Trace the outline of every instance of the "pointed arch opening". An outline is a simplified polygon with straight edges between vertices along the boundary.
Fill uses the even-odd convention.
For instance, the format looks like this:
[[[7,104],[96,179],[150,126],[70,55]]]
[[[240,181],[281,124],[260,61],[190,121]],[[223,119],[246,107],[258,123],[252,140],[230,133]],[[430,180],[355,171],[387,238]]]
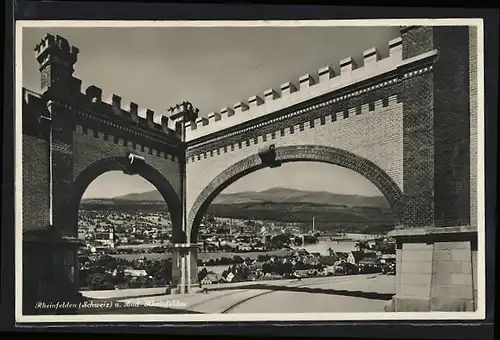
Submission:
[[[319,162],[332,164],[352,170],[363,176],[376,186],[385,198],[394,214],[397,224],[401,222],[403,207],[403,193],[395,181],[383,170],[373,162],[342,149],[327,146],[307,145],[278,147],[274,149],[276,163],[281,164],[293,162]],[[191,228],[190,233],[191,242],[196,242],[198,237],[198,230],[202,219],[214,199],[226,188],[246,175],[265,168],[269,167],[258,154],[254,154],[234,164],[222,172],[205,187],[196,199],[188,215],[188,224]]]

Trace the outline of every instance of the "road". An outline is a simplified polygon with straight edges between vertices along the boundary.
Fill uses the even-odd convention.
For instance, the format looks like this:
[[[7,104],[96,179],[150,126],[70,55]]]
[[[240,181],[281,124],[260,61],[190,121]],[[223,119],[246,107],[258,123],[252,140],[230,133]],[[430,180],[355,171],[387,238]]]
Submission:
[[[182,309],[200,313],[314,313],[383,312],[385,302],[390,300],[395,291],[395,276],[375,275],[357,275],[352,276],[313,278],[298,280],[284,280],[243,283],[232,285],[210,285],[208,294],[198,293],[182,296],[165,295],[161,296],[132,298],[119,301],[139,306],[143,305]]]

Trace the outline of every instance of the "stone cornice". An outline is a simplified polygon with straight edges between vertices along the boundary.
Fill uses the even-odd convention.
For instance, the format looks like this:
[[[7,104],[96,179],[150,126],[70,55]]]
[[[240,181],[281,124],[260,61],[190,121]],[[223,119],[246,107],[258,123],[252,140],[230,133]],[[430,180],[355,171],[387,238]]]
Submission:
[[[424,236],[433,235],[452,234],[456,234],[477,233],[477,228],[467,225],[463,226],[447,227],[439,227],[417,228],[405,228],[402,226],[389,233],[390,236],[395,238],[400,237],[407,237]]]
[[[396,240],[398,244],[405,243],[422,243],[445,242],[460,242],[467,241],[471,242],[471,249],[477,249],[478,239],[478,229],[469,225],[462,225],[464,226],[444,227],[437,227],[433,226],[425,228],[410,228],[403,226],[399,226],[391,232],[388,235]]]

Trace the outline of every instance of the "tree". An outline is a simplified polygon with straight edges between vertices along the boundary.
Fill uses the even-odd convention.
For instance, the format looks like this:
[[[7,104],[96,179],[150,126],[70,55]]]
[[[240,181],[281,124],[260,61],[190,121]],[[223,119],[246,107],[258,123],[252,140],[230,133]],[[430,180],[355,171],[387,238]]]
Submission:
[[[261,254],[257,256],[257,261],[260,262],[265,262],[269,260],[270,258],[270,256],[269,255],[265,255]]]
[[[120,266],[116,270],[116,275],[114,276],[113,283],[116,285],[118,285],[126,283],[126,278],[124,270],[124,268]]]
[[[88,270],[89,273],[92,274],[104,274],[106,272],[106,268],[102,266],[93,264]]]
[[[103,274],[97,273],[98,274],[93,274],[89,275],[87,282],[88,287],[92,290],[107,290],[114,289],[113,278],[111,275],[107,274]]]
[[[279,263],[277,266],[277,271],[279,275],[284,275],[291,274],[293,271],[293,267],[292,263],[288,262],[284,262],[286,263]]]
[[[117,260],[114,258],[108,255],[103,255],[105,256],[101,256],[95,263],[97,266],[101,266],[107,269],[112,271],[112,270],[116,269],[117,265]]]
[[[285,244],[289,243],[289,236],[288,236],[285,234],[280,234],[275,236],[270,240],[274,243],[280,243]]]
[[[396,252],[396,244],[394,243],[382,242],[384,243],[377,244],[377,250],[381,251],[384,254],[395,254]]]
[[[358,251],[362,251],[368,248],[368,244],[364,241],[358,241],[355,246],[358,250]]]
[[[265,263],[264,263],[262,267],[262,271],[264,274],[271,273],[272,273],[273,268],[272,267],[271,263],[267,262]]]
[[[202,280],[207,276],[208,272],[206,268],[203,268],[200,272],[199,270],[198,277],[198,282],[202,282],[200,281]]]

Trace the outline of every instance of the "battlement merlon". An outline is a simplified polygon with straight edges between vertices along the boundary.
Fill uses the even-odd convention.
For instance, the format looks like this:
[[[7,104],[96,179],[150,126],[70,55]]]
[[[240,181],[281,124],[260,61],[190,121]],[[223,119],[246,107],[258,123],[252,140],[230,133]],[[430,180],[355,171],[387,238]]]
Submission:
[[[95,112],[105,116],[114,117],[125,123],[128,121],[132,124],[148,131],[170,135],[175,135],[175,130],[168,128],[168,117],[164,115],[161,115],[160,122],[155,122],[155,111],[145,108],[140,108],[137,103],[124,101],[122,97],[116,94],[112,94],[104,100],[102,98],[102,89],[94,85],[89,85],[82,96],[83,101],[78,102],[90,112]],[[165,126],[164,118],[167,118],[167,123]]]
[[[191,122],[195,121],[198,117],[199,109],[195,108],[190,102],[184,101],[183,102],[174,106],[169,108],[168,111],[170,113],[170,117],[169,117],[172,121],[176,121]]]
[[[364,51],[362,60],[363,64],[358,66],[352,57],[345,58],[339,62],[339,71],[338,75],[330,65],[328,65],[318,70],[317,74],[307,74],[294,81],[289,81],[282,84],[278,90],[272,88],[265,91],[263,97],[257,96],[249,97],[248,106],[244,103],[237,103],[234,107],[234,114],[226,109],[211,113],[208,121],[194,121],[189,124],[190,128],[186,135],[186,140],[191,142],[211,134],[225,130],[295,105],[351,86],[357,83],[361,84],[369,83],[371,79],[377,79],[385,74],[390,74],[401,68],[408,69],[410,63],[421,65],[416,59],[403,60],[402,47],[402,37],[397,37],[388,43],[389,55],[381,59],[377,48],[371,48]],[[426,58],[425,52],[419,58]],[[435,51],[431,51],[427,54],[438,53]]]

